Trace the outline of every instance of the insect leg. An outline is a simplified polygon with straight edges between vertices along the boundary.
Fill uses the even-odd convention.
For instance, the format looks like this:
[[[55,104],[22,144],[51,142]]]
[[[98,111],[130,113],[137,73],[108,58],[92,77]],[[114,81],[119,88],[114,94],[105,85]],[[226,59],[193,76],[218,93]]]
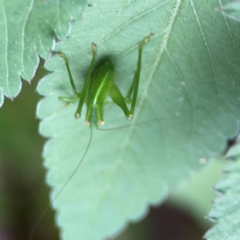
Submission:
[[[125,115],[129,120],[132,119],[132,116],[126,104],[126,101],[121,92],[117,86],[118,85],[114,84],[113,85],[109,93],[109,94],[113,101],[115,103],[122,109]]]
[[[64,101],[68,103],[74,103],[79,99],[76,97],[71,97],[59,96],[58,99]]]
[[[153,35],[153,33],[150,33],[150,35],[144,38],[140,44],[139,45],[138,52],[138,56],[137,71],[135,72],[132,84],[128,92],[127,99],[131,99],[131,95],[133,95],[132,97],[132,101],[131,105],[130,114],[131,115],[133,116],[136,104],[137,97],[139,84],[141,69],[142,55],[142,51],[143,47],[146,43],[150,41],[150,40]]]
[[[81,111],[86,98],[87,94],[90,84],[92,71],[95,63],[97,52],[97,48],[96,44],[92,43],[92,53],[93,51],[92,60],[89,69],[88,68],[87,78],[84,84],[83,89],[81,93],[81,97],[79,101],[79,104],[77,110],[75,114],[75,118],[78,119],[81,115]]]
[[[126,116],[129,120],[132,119],[134,113],[137,97],[139,82],[141,69],[142,51],[143,46],[148,42],[153,35],[152,32],[151,34],[143,39],[139,46],[138,57],[137,70],[134,75],[133,81],[131,85],[126,98],[124,98],[121,92],[117,86],[116,84],[113,84],[109,94],[113,101],[115,103],[121,108]],[[130,111],[128,108],[126,104],[129,101],[131,101],[131,106]],[[131,99],[131,95],[133,95],[132,100]]]
[[[66,56],[64,56],[66,55],[62,53],[58,54],[63,58],[67,69],[70,81],[75,97],[78,97],[78,94],[76,88],[71,72],[69,65],[69,62]]]

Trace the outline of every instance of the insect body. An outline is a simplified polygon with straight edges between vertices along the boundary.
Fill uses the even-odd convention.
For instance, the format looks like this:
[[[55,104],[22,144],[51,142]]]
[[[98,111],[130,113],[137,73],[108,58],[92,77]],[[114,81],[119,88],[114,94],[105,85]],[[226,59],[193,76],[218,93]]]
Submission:
[[[114,81],[115,76],[115,72],[114,65],[109,61],[104,62],[93,74],[92,72],[96,60],[97,50],[96,44],[92,43],[92,48],[93,54],[91,64],[88,70],[86,81],[81,92],[77,92],[70,69],[68,60],[64,54],[59,54],[64,60],[67,68],[70,81],[75,96],[74,98],[61,96],[59,99],[64,101],[71,102],[79,99],[78,107],[75,114],[75,118],[80,118],[82,109],[84,102],[87,106],[87,111],[85,119],[85,123],[91,127],[93,126],[98,127],[104,124],[104,120],[103,111],[105,101],[108,94],[116,105],[117,104],[123,111],[125,115],[129,120],[133,118],[137,98],[139,82],[140,78],[142,55],[142,51],[143,47],[151,38],[153,36],[152,32],[149,36],[145,37],[139,45],[138,54],[138,58],[137,69],[134,75],[133,80],[128,92],[127,96],[124,98],[121,92],[117,86]],[[131,106],[129,110],[127,102],[131,101]]]

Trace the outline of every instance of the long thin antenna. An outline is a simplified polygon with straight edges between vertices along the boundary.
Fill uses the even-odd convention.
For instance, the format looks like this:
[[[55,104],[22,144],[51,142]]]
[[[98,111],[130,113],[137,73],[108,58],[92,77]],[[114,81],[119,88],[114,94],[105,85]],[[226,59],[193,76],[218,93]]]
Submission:
[[[144,124],[149,123],[156,122],[164,119],[168,119],[167,118],[164,118],[160,119],[154,119],[146,121],[140,122],[134,124],[119,126],[120,127],[109,128],[103,129],[105,128],[97,128],[97,130],[104,131],[114,130],[126,128],[135,126]]]
[[[58,192],[53,198],[44,210],[38,220],[35,224],[31,231],[28,239],[31,240],[32,240],[33,235],[37,227],[53,203],[62,192],[66,186],[70,181],[73,177],[79,168],[85,157],[88,151],[92,141],[93,131],[92,132],[92,127],[90,127],[90,136],[88,144],[86,149],[81,159],[70,176]]]

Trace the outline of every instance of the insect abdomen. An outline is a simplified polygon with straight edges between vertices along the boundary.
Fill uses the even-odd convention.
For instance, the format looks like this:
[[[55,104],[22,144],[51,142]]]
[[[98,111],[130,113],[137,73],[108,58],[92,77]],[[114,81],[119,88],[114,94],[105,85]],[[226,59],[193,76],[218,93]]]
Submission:
[[[87,109],[86,122],[94,123],[103,124],[103,108],[105,100],[108,95],[111,88],[114,82],[115,73],[114,66],[110,61],[104,63],[101,67],[96,70],[92,76],[91,84],[90,84],[88,93],[87,102]]]
[[[103,104],[111,88],[114,81],[114,73],[115,73],[113,64],[110,62],[106,62],[93,74],[92,79],[91,86],[90,84],[88,95],[88,100],[87,104],[95,105],[102,104]]]

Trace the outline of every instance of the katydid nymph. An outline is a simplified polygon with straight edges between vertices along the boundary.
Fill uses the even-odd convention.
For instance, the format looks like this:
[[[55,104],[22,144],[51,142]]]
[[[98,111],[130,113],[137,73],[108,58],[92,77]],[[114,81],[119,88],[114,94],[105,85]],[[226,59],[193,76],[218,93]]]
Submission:
[[[75,174],[85,157],[91,144],[92,138],[92,130],[95,126],[98,130],[104,123],[104,107],[107,96],[110,96],[113,102],[120,107],[128,120],[133,119],[137,98],[140,78],[142,57],[142,51],[145,44],[148,43],[153,36],[153,33],[151,33],[141,41],[138,47],[138,54],[137,67],[126,97],[125,98],[114,81],[115,77],[115,71],[113,63],[109,60],[105,61],[97,68],[93,71],[95,65],[97,54],[97,45],[92,42],[92,59],[87,73],[86,80],[81,91],[78,92],[73,79],[68,59],[63,52],[59,54],[64,60],[73,92],[75,97],[70,97],[60,96],[59,99],[68,103],[72,103],[78,101],[78,106],[75,115],[76,120],[81,117],[82,109],[85,102],[87,109],[85,117],[85,123],[90,129],[90,136],[88,144],[82,157],[72,173],[57,193],[52,199],[49,205],[45,210],[31,232],[33,233],[36,227],[52,203],[60,194]],[[130,108],[127,106],[130,105]]]
[[[153,35],[152,32],[149,36],[145,37],[139,45],[138,54],[138,58],[137,69],[134,75],[133,80],[128,92],[127,96],[124,98],[121,92],[114,82],[115,74],[114,64],[109,61],[104,62],[92,75],[92,71],[96,60],[97,48],[96,44],[92,43],[92,48],[93,54],[91,64],[88,71],[87,76],[85,83],[81,92],[77,92],[75,84],[72,76],[67,57],[61,53],[60,56],[64,59],[67,69],[69,76],[70,81],[73,91],[75,97],[66,97],[60,96],[59,99],[68,102],[73,102],[79,99],[78,107],[75,114],[75,118],[78,119],[81,115],[82,107],[85,102],[87,106],[87,111],[85,119],[85,124],[90,126],[91,129],[93,126],[98,127],[104,124],[103,113],[104,104],[107,96],[109,95],[114,103],[118,105],[122,110],[129,121],[133,118],[137,98],[140,76],[141,68],[142,52],[143,46],[150,40]],[[130,110],[127,106],[127,102],[131,101],[131,106]]]

